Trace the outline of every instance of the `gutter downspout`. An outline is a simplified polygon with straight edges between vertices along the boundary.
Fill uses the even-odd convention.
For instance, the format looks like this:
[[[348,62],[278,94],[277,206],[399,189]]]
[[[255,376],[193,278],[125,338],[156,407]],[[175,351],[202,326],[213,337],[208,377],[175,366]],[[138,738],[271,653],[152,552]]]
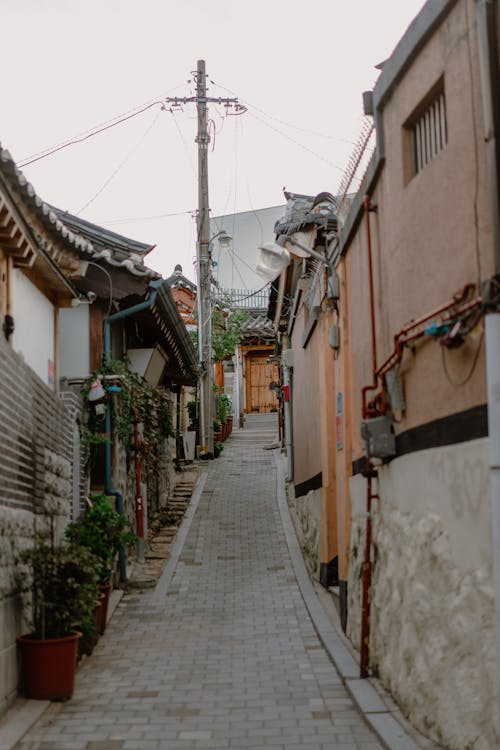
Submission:
[[[131,307],[113,314],[104,319],[104,360],[108,362],[111,358],[111,324],[119,320],[146,309],[150,308],[154,303],[156,299],[158,287],[163,283],[161,279],[150,282],[151,293],[148,299],[143,302]],[[107,495],[116,497],[117,511],[124,516],[124,506],[123,495],[119,490],[112,487],[111,476],[111,466],[112,462],[111,451],[111,414],[109,406],[107,405],[105,419],[105,427],[108,438],[105,445],[105,491]],[[120,570],[120,580],[125,581],[127,577],[126,572],[126,558],[125,551],[122,547],[119,554]]]
[[[372,591],[372,572],[371,549],[372,527],[372,500],[378,497],[378,493],[374,493],[372,487],[372,480],[378,478],[378,474],[369,459],[364,473],[367,482],[366,494],[365,548],[362,569],[361,639],[360,648],[360,678],[367,678],[369,674],[370,648],[370,622]],[[377,368],[377,357],[374,294],[372,253],[371,239],[370,212],[376,210],[375,206],[370,202],[370,196],[366,193],[363,202],[366,230],[369,285],[370,323],[372,359],[372,385],[362,388],[362,418],[364,419],[375,416],[366,406],[366,391],[376,389],[378,383]]]
[[[292,394],[292,380],[290,364],[283,362],[283,382],[284,426],[283,426],[285,445],[286,465],[286,480],[292,482],[294,475],[293,444],[293,431]],[[284,334],[282,341],[284,351],[294,351],[289,348],[290,343],[288,335]]]
[[[497,30],[497,0],[476,0],[476,18],[482,93],[487,165],[491,206],[491,214],[495,273],[498,281],[500,274],[500,213],[499,208],[500,186],[500,103],[498,98],[499,82],[499,66]],[[496,719],[500,722],[498,711],[498,700],[500,696],[500,316],[497,305],[493,305],[485,316],[485,334],[488,408],[488,426],[490,449],[490,476],[493,536],[493,580],[495,599],[495,643],[496,665],[495,678],[497,715]]]

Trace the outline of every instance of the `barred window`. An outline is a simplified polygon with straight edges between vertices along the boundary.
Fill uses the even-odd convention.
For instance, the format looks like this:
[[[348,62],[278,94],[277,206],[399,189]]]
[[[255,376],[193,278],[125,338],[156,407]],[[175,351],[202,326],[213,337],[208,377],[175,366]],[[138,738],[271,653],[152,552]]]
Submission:
[[[437,154],[446,148],[447,140],[445,97],[444,90],[441,90],[423,112],[410,124],[412,139],[413,163],[413,173],[417,174],[432,161]]]

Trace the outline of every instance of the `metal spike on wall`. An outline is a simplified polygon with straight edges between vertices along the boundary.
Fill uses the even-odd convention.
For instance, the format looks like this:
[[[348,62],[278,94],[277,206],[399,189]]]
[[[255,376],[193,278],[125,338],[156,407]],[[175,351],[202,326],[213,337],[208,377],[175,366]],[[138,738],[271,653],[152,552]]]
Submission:
[[[372,118],[365,116],[360,134],[348,161],[346,169],[341,180],[336,194],[337,210],[337,216],[340,215],[345,203],[346,197],[359,169],[373,133],[374,131],[374,126]]]

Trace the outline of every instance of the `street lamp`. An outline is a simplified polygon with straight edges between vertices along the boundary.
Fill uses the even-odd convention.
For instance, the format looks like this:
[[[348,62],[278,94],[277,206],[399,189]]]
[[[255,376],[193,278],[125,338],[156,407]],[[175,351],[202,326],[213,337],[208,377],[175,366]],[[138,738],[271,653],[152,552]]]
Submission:
[[[259,249],[259,254],[256,268],[256,272],[267,281],[272,282],[285,270],[290,263],[292,258],[304,258],[311,257],[321,262],[331,271],[330,263],[327,258],[314,250],[307,247],[294,238],[286,235],[282,235],[274,242],[265,243]],[[285,245],[289,244],[293,246],[293,250],[289,250]]]

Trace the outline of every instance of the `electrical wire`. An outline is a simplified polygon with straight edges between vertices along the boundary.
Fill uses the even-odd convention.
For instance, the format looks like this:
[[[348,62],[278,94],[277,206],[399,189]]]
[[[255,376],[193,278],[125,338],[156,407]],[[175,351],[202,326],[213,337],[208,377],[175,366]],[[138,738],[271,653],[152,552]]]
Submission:
[[[158,105],[164,107],[163,101],[156,101],[133,113],[122,117],[105,125],[80,136],[76,136],[52,148],[32,157],[28,157],[19,163],[20,168],[27,166],[54,154],[63,149],[75,144],[83,142],[98,134],[108,130],[141,114]]]
[[[255,105],[245,100],[241,100],[248,109],[253,109],[259,112],[268,118],[293,129],[302,132],[320,137],[338,142],[347,143],[354,146],[356,144],[348,139],[340,138],[315,131],[311,129],[303,128],[292,123],[288,122],[268,113]],[[212,83],[226,92],[236,96],[236,93],[229,89],[211,80]]]
[[[167,213],[155,215],[115,219],[109,220],[101,220],[102,223],[106,225],[112,225],[125,224],[143,221],[148,221],[155,220],[177,216],[186,215],[192,214],[194,212],[191,210],[177,212]]]
[[[52,147],[49,147],[27,157],[26,157],[18,163],[21,168],[61,149],[74,143],[81,142],[77,139],[85,140],[84,136],[91,137],[96,134],[127,120],[143,112],[157,104],[164,105],[164,102],[162,98],[184,86],[184,84],[172,88],[161,94],[133,108],[110,119],[98,124],[87,130],[73,136]]]
[[[441,346],[442,363],[444,372],[447,380],[452,386],[457,387],[465,385],[470,379],[475,371],[484,337],[484,329],[483,327],[476,349],[471,366],[468,373],[461,381],[454,381],[449,372],[445,354],[445,346]]]
[[[187,157],[194,175],[196,171],[192,156],[191,150],[188,146],[185,139],[176,117],[175,112],[171,107],[168,111],[171,113],[172,117],[174,123],[182,143]]]
[[[337,165],[311,149],[269,123],[257,115],[249,111],[249,115],[283,137],[317,158],[331,167],[340,171],[340,172],[344,172],[344,168]]]
[[[99,189],[76,213],[77,217],[79,215],[94,202],[97,198],[106,188],[123,167],[142,144],[160,117],[161,112],[160,110],[141,137],[127,153],[123,160],[117,166]]]

